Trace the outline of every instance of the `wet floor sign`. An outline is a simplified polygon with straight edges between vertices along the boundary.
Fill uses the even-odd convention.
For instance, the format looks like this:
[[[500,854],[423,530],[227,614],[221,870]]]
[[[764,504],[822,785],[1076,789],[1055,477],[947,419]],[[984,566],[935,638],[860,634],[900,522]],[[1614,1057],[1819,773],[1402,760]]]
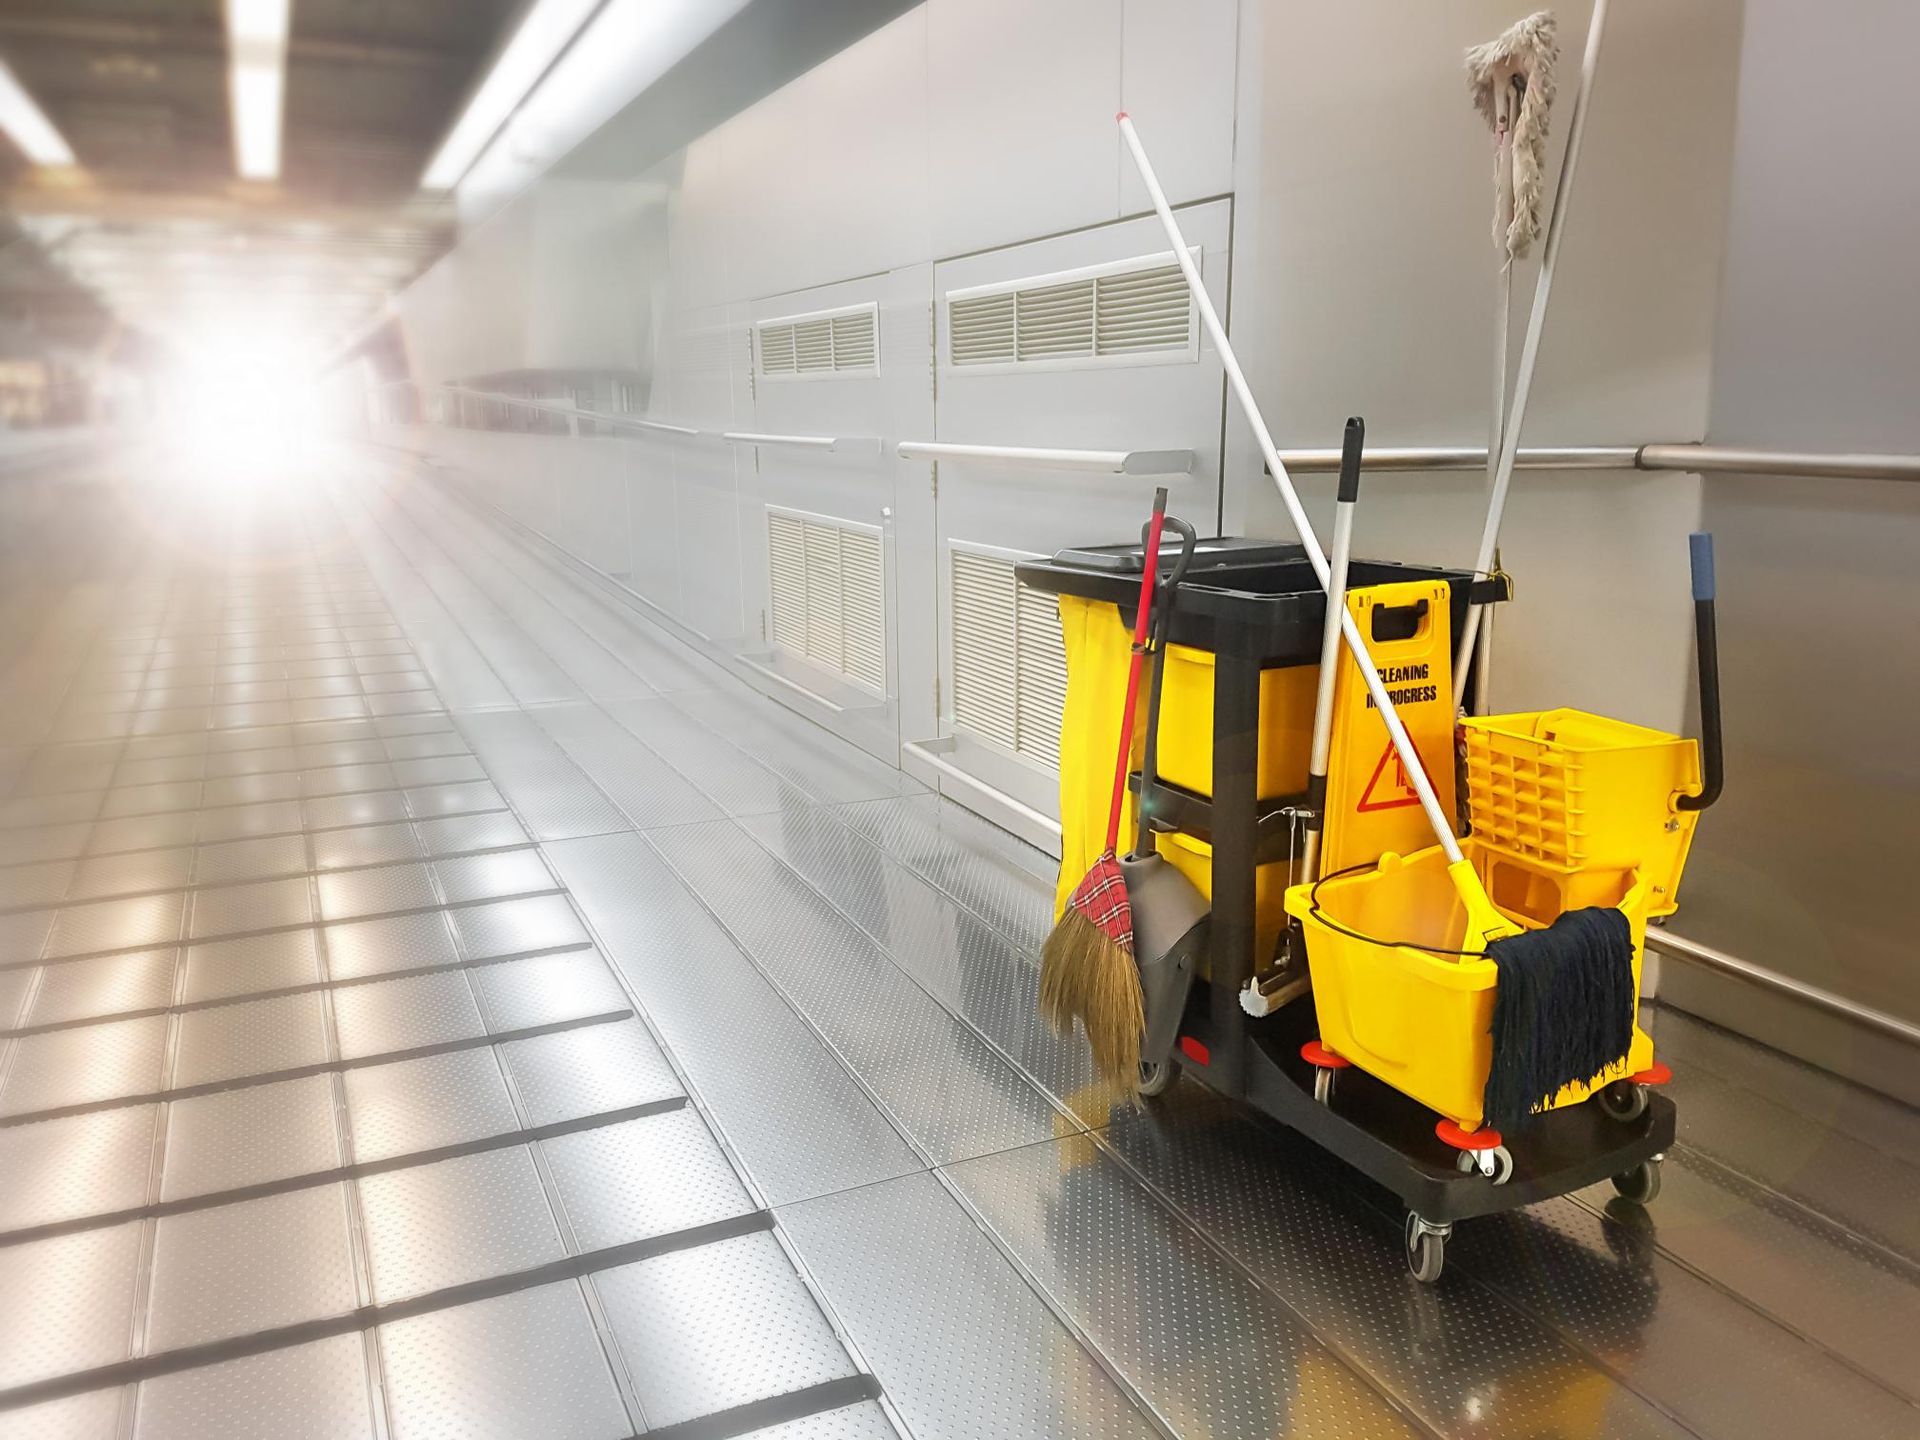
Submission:
[[[1433,844],[1431,831],[1399,754],[1350,654],[1343,649],[1341,670],[1336,682],[1333,738],[1329,764],[1328,807],[1323,840],[1323,873],[1373,861],[1388,850],[1406,854]],[[1453,721],[1448,584],[1442,580],[1372,586],[1350,592],[1346,601],[1372,653],[1382,684],[1406,727],[1445,813],[1454,814]]]

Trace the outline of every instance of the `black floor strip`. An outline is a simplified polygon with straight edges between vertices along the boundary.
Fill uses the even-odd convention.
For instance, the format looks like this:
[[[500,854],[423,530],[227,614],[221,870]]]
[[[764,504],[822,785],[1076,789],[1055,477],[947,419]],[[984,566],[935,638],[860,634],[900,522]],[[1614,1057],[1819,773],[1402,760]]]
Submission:
[[[532,1268],[440,1289],[389,1304],[365,1306],[340,1314],[116,1362],[0,1390],[0,1412],[320,1340],[588,1274],[719,1241],[771,1230],[775,1222],[770,1211],[758,1210],[716,1222],[575,1255]]]
[[[193,880],[180,884],[81,896],[68,896],[57,900],[0,906],[0,916],[61,910],[111,902],[177,894],[187,895],[287,880],[314,879],[332,875],[348,875],[402,865],[421,864],[522,851],[537,851],[537,843],[529,840],[463,850],[437,851],[393,859],[374,860],[319,869],[301,868],[268,872],[235,879]],[[237,841],[185,842],[180,845],[153,848],[164,850],[201,849],[271,836],[245,836]],[[413,824],[408,819],[339,828],[368,829]],[[57,857],[50,861],[24,862],[31,864],[57,863],[70,857]],[[281,838],[325,832],[302,830]],[[220,936],[180,943],[202,944]],[[110,857],[87,855],[75,862]]]
[[[335,991],[431,974],[473,970],[524,960],[567,954],[592,952],[593,947],[584,941],[534,950],[403,968],[207,998],[203,1000],[65,1019],[0,1030],[0,1040],[58,1032],[117,1022],[222,1008],[256,1001],[322,991]]]
[[[308,835],[321,835],[388,825],[428,823],[439,820],[512,813],[504,804],[477,810],[462,810],[416,817],[406,815],[400,819],[362,821],[349,824],[309,827],[236,835],[222,839],[129,847],[114,850],[94,851],[83,849],[78,852],[48,855],[40,858],[14,860],[0,863],[0,878],[8,869],[72,860],[78,862],[91,859],[114,858],[196,846],[212,846],[249,840],[259,840]],[[15,909],[44,910],[100,899],[127,898],[116,894],[54,901]],[[62,821],[48,826],[13,827],[17,829],[62,828]],[[91,820],[63,824],[94,825]],[[491,782],[439,782],[445,784],[486,783]],[[287,803],[283,802],[251,802],[256,804]],[[432,786],[419,786],[412,789],[436,788]],[[427,859],[448,857],[428,856]]]
[[[882,1388],[874,1376],[863,1373],[827,1381],[783,1394],[772,1396],[696,1418],[648,1430],[649,1440],[724,1440],[842,1408],[879,1397]]]
[[[71,1233],[104,1228],[134,1220],[170,1216],[396,1171],[600,1128],[680,1110],[689,1102],[683,1095],[438,1147],[202,1194],[0,1232],[0,1249]]]
[[[332,918],[321,917],[296,923],[190,937],[157,938],[103,950],[59,955],[0,963],[0,971],[11,971],[160,949],[203,945],[219,941],[251,938],[345,924],[466,909],[509,901],[565,895],[565,888],[552,887],[509,895],[492,896]],[[49,907],[57,911],[137,897],[106,897],[101,900]],[[280,877],[284,879],[308,878],[304,875]],[[182,891],[166,891],[157,893],[174,894]],[[392,862],[402,864],[425,862]]]
[[[633,1018],[635,1011],[622,1009],[534,1026],[480,1035],[349,1059],[341,1059],[159,1091],[153,1091],[0,1117],[0,1130],[53,1119],[145,1104],[169,1102],[321,1074],[333,1073],[466,1050]]]

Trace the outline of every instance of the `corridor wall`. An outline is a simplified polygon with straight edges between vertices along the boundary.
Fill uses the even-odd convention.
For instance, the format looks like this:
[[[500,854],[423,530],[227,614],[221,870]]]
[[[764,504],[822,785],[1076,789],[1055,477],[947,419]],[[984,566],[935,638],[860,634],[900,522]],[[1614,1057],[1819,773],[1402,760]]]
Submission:
[[[1284,534],[1284,522],[1190,309],[1153,288],[1171,258],[1112,124],[1121,107],[1136,116],[1282,446],[1331,446],[1347,413],[1365,413],[1378,444],[1484,444],[1494,271],[1487,136],[1465,95],[1460,52],[1519,17],[1489,0],[1438,7],[1373,0],[1326,8],[1265,0],[928,0],[639,174],[610,176],[604,146],[581,174],[563,162],[479,227],[400,301],[416,383],[523,382],[605,366],[652,431],[522,414],[485,430],[424,423],[389,435],[436,458],[442,473],[628,588],[781,698],[1044,844],[1056,802],[1045,714],[1058,689],[1058,631],[1011,583],[1013,558],[1135,534],[1156,478],[896,456],[900,442],[1190,453],[1170,482],[1177,509],[1205,529]],[[1734,0],[1677,7],[1616,5],[1527,443],[1629,443],[1703,433],[1741,7]],[[1576,702],[1665,727],[1681,722],[1689,667],[1683,549],[1700,504],[1694,477],[1524,475],[1503,552],[1521,597],[1499,629],[1496,701],[1514,707]],[[1470,561],[1484,479],[1370,477],[1359,534],[1365,553],[1455,563]],[[1588,14],[1577,2],[1559,9],[1569,84]]]

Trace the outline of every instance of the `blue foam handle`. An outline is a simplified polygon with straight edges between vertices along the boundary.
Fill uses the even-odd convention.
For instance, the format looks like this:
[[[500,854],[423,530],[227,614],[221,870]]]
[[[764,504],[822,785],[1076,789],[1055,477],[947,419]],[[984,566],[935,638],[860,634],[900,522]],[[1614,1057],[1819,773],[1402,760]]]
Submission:
[[[1694,532],[1689,536],[1693,600],[1698,601],[1714,601],[1716,590],[1713,541],[1711,532]]]

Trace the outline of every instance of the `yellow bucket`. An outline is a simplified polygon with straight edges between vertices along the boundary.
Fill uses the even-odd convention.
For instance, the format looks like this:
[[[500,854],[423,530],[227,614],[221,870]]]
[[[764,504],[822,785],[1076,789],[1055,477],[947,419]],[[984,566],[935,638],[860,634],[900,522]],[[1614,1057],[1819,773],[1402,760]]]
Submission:
[[[1445,853],[1437,846],[1406,857],[1389,853],[1369,869],[1326,880],[1317,885],[1297,885],[1286,891],[1285,908],[1303,925],[1322,1044],[1377,1078],[1468,1130],[1482,1121],[1482,1099],[1491,1056],[1491,1026],[1498,971],[1489,958],[1432,953],[1461,948],[1466,916],[1447,873]],[[1638,999],[1650,891],[1634,872],[1617,876],[1613,894],[1591,903],[1617,905],[1628,917],[1633,944],[1634,993]],[[1549,1109],[1577,1103],[1606,1083],[1652,1067],[1653,1042],[1636,1024],[1628,1055],[1589,1084],[1570,1084],[1555,1097]],[[1555,917],[1509,913],[1516,924],[1540,929]],[[1478,865],[1480,857],[1471,838],[1461,843]]]
[[[1497,904],[1532,913],[1611,903],[1601,895],[1627,870],[1638,870],[1649,891],[1649,915],[1668,916],[1677,909],[1677,889],[1698,821],[1698,812],[1679,810],[1676,799],[1701,790],[1700,753],[1695,741],[1626,722],[1565,708],[1548,711],[1464,719],[1460,724],[1464,743],[1471,829],[1485,854],[1478,866]]]

